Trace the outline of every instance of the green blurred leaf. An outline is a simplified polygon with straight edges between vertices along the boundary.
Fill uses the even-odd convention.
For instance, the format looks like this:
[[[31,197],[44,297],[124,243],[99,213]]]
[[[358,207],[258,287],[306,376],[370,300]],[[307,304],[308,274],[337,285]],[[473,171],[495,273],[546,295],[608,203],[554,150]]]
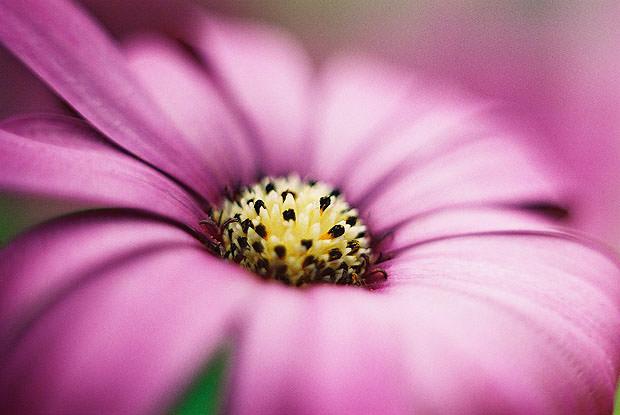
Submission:
[[[616,390],[615,404],[615,408],[613,412],[613,415],[620,415],[620,381],[618,384],[617,392]]]
[[[224,388],[226,383],[227,373],[227,369],[229,362],[229,355],[228,350],[222,350],[217,352],[187,391],[183,398],[175,405],[171,413],[177,415],[203,415],[218,414],[221,408]]]
[[[60,200],[55,200],[51,198],[32,198],[25,196],[21,196],[4,194],[0,194],[0,248],[19,233],[45,220],[73,211],[85,208],[77,203],[71,203]]]

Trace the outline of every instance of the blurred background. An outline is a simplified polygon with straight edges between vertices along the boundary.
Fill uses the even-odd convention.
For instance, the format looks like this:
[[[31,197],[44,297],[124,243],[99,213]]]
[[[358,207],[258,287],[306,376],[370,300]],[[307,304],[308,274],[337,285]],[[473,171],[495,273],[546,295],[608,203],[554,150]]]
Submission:
[[[538,131],[541,148],[562,164],[567,178],[575,183],[570,219],[574,225],[599,239],[620,247],[620,106],[620,42],[620,7],[617,1],[468,1],[338,0],[248,0],[239,2],[198,0],[202,6],[216,13],[265,22],[283,27],[299,38],[317,65],[336,54],[361,52],[375,55],[431,76],[456,82],[477,93],[508,102],[528,126]],[[188,13],[187,2],[176,0],[81,0],[82,4],[104,24],[119,41],[137,31],[150,30],[169,31]],[[0,242],[5,241],[21,229],[50,215],[68,210],[62,201],[24,200],[14,195],[1,195],[0,200]],[[21,111],[46,109],[48,92],[4,51],[0,50],[0,91],[9,83],[19,83],[25,89],[38,89],[41,99],[36,103],[20,100],[20,95],[0,94],[0,117]]]

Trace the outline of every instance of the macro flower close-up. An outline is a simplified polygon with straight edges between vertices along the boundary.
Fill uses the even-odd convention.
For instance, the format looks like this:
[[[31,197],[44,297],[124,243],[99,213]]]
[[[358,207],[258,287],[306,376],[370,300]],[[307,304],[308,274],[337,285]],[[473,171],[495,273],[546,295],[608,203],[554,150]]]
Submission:
[[[221,365],[216,411],[237,414],[611,414],[620,370],[620,263],[613,249],[570,226],[575,190],[561,163],[535,144],[544,140],[504,102],[479,96],[466,88],[363,53],[340,53],[317,64],[290,34],[277,27],[212,12],[197,5],[187,6],[184,23],[121,37],[111,33],[80,3],[61,0],[0,0],[0,41],[13,60],[2,68],[12,82],[1,82],[16,105],[3,104],[0,123],[0,196],[67,204],[60,215],[29,227],[0,248],[0,412],[8,414],[108,414],[207,413],[205,384]]]

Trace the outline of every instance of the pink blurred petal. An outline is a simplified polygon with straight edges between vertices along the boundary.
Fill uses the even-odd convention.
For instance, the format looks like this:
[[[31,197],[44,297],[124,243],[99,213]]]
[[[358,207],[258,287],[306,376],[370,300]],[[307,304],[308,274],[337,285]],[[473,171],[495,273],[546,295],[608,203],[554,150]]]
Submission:
[[[97,270],[105,269],[116,262],[121,262],[138,255],[146,249],[173,244],[182,245],[192,244],[200,246],[188,233],[170,224],[141,213],[118,209],[85,212],[58,218],[43,224],[20,236],[0,252],[0,314],[4,317],[0,322],[0,335],[2,346],[6,346],[7,337],[15,334],[15,330],[21,326],[46,304],[57,298],[63,291],[71,288],[82,279],[87,279]]]
[[[620,170],[617,163],[620,158],[620,78],[618,74],[620,59],[617,49],[620,38],[620,7],[611,1],[593,12],[588,7],[588,12],[576,13],[569,22],[564,22],[560,28],[549,28],[550,42],[559,43],[557,37],[566,40],[549,60],[553,63],[554,83],[547,87],[551,105],[545,100],[524,103],[530,108],[534,108],[533,115],[544,114],[543,120],[553,141],[551,151],[567,160],[569,173],[578,179],[576,211],[574,225],[616,246],[620,247],[620,223],[617,219],[620,213]]]
[[[383,299],[361,290],[329,287],[322,287],[303,294],[282,288],[262,297],[259,305],[252,311],[250,323],[239,345],[239,351],[234,357],[232,388],[230,392],[229,412],[235,414],[260,414],[283,413],[307,414],[328,413],[348,414],[359,413],[384,413],[389,414],[406,413],[415,395],[410,387],[410,375],[400,363],[403,355],[409,352],[402,344],[399,332],[405,328],[392,324]]]
[[[369,139],[374,138],[379,142],[389,124],[402,109],[403,104],[407,103],[411,90],[415,84],[412,74],[381,62],[374,61],[367,57],[347,56],[333,59],[327,62],[319,76],[313,114],[315,119],[312,128],[315,136],[313,174],[324,178],[337,185],[343,170],[351,171],[356,168],[343,161],[350,159],[352,153],[360,151],[360,147]],[[370,147],[365,150],[372,154]]]
[[[50,306],[42,316],[32,323],[28,332],[1,358],[3,369],[0,375],[0,393],[5,397],[0,404],[3,413],[108,413],[147,414],[160,412],[171,406],[188,386],[217,347],[229,339],[237,310],[247,301],[252,285],[242,270],[211,256],[202,248],[171,242],[164,246],[155,246],[123,261],[117,261],[89,276],[89,280],[66,292],[63,300]]]
[[[184,138],[143,92],[118,49],[93,21],[78,8],[67,2],[60,0],[41,2],[29,0],[3,1],[3,12],[0,16],[0,40],[97,128],[130,152],[174,176],[195,190],[213,198],[216,194],[211,175],[202,163],[200,155],[193,151]]]
[[[620,223],[617,219],[620,202],[620,171],[617,167],[620,154],[620,83],[617,47],[620,38],[619,9],[617,2],[600,2],[593,4],[574,2],[535,3],[501,2],[486,2],[482,8],[462,2],[439,2],[422,8],[418,2],[403,3],[398,16],[376,13],[372,17],[372,23],[347,28],[378,52],[397,57],[424,72],[457,80],[477,93],[506,100],[520,110],[522,116],[537,127],[545,135],[536,143],[555,159],[565,163],[564,175],[576,181],[576,195],[572,212],[573,224],[617,246],[620,241]],[[380,31],[368,31],[367,26],[381,27]]]
[[[347,170],[339,181],[344,189],[349,189],[349,196],[360,205],[374,197],[376,190],[384,189],[386,184],[390,184],[398,177],[417,168],[424,163],[491,135],[506,134],[489,126],[489,114],[484,112],[486,105],[459,97],[450,96],[447,100],[421,88],[416,90],[414,99],[410,98],[401,103],[401,109],[390,123],[391,128],[370,139],[357,144],[363,150],[353,154],[354,158],[348,158],[349,164],[354,164],[356,168]]]
[[[257,163],[248,147],[247,138],[219,95],[209,78],[206,69],[192,61],[182,53],[178,45],[162,37],[152,35],[132,39],[125,47],[125,53],[130,67],[156,102],[175,123],[177,127],[192,144],[196,152],[202,154],[219,178],[220,182],[226,184],[252,181],[257,169]]]
[[[79,0],[80,4],[88,10],[95,17],[97,21],[101,22],[114,37],[120,38],[137,33],[153,32],[164,33],[175,33],[182,32],[196,11],[195,1],[187,0]]]
[[[139,208],[179,220],[194,227],[205,215],[199,205],[175,183],[146,165],[110,146],[83,121],[61,116],[33,116],[16,117],[0,124],[0,190],[5,192],[58,199],[62,198],[90,206],[107,206]]]
[[[403,68],[366,62],[362,63],[361,59],[348,58],[333,62],[323,74],[322,87],[317,104],[317,148],[320,162],[312,169],[317,176],[339,186],[351,202],[363,211],[377,232],[381,232],[416,215],[450,206],[470,204],[526,203],[530,202],[563,203],[564,181],[554,166],[542,159],[524,140],[524,134],[515,127],[511,117],[497,122],[499,107],[472,97],[449,84],[438,88],[432,80],[417,78]]]
[[[382,249],[389,251],[400,250],[412,245],[439,238],[460,234],[477,232],[516,231],[543,231],[551,229],[556,225],[541,215],[519,209],[502,206],[478,206],[464,205],[445,209],[440,209],[422,214],[395,228],[393,232],[387,236]]]
[[[379,233],[416,215],[441,208],[466,204],[520,204],[544,202],[562,204],[564,199],[561,179],[548,169],[527,146],[511,136],[495,135],[490,134],[435,153],[432,148],[419,151],[421,157],[417,160],[414,152],[406,164],[398,164],[392,176],[388,176],[386,181],[373,188],[365,188],[363,183],[358,182],[356,187],[350,186],[351,199],[364,197],[362,206],[370,222]],[[389,159],[376,162],[389,163]]]
[[[620,362],[620,274],[616,261],[568,237],[531,233],[524,235],[496,236],[492,234],[450,239],[422,245],[385,264],[390,276],[385,289],[374,292],[328,287],[316,288],[302,296],[283,288],[270,292],[252,312],[254,316],[235,356],[233,387],[228,409],[232,413],[432,413],[609,413]]]
[[[402,340],[410,347],[401,362],[411,370],[415,407],[418,412],[460,413],[610,413],[620,364],[620,276],[616,259],[567,235],[548,233],[524,232],[501,235],[492,233],[449,238],[420,245],[384,265],[390,276],[384,293],[389,304],[397,311],[395,324],[402,324]]]
[[[2,91],[2,99],[0,99],[0,119],[19,113],[36,111],[59,112],[64,112],[61,102],[49,88],[44,84],[27,68],[0,45],[0,73],[2,73],[2,77],[0,77],[0,91]]]
[[[260,159],[265,173],[275,175],[296,171],[304,175],[309,160],[306,136],[311,68],[309,60],[299,45],[285,33],[267,26],[205,17],[197,27],[193,42],[206,61],[229,104],[237,108],[248,129],[253,132],[257,145],[254,156]]]

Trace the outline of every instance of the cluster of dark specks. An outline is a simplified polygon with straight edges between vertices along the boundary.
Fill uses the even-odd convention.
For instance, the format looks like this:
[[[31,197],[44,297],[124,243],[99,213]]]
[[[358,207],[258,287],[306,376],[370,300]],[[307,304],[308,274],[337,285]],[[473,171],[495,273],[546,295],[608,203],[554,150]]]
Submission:
[[[365,227],[355,210],[349,206],[338,191],[320,182],[302,181],[297,175],[279,178],[267,178],[253,186],[242,189],[234,200],[226,200],[220,210],[213,213],[213,219],[221,228],[224,247],[224,257],[266,278],[275,279],[287,284],[298,286],[321,282],[341,284],[363,285],[363,276],[369,265],[371,253]]]

